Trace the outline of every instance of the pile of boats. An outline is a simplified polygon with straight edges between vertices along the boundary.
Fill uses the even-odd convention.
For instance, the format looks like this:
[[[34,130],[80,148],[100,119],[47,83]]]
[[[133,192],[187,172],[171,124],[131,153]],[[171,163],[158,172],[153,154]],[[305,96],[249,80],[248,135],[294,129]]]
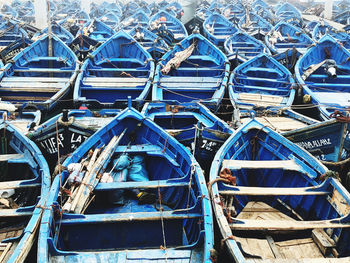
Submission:
[[[35,13],[32,1],[15,0],[9,5],[3,5],[0,17],[0,162],[0,262],[227,262],[348,262],[350,258],[350,142],[349,130],[350,38],[343,24],[348,24],[350,12],[335,9],[335,22],[310,15],[322,13],[318,5],[309,4],[295,6],[287,2],[273,5],[262,0],[252,2],[215,0],[198,3],[194,17],[185,22],[186,10],[179,2],[160,1],[149,4],[145,1],[92,3],[90,13],[85,12],[78,1],[47,1],[51,19],[47,28],[39,30],[33,26]]]

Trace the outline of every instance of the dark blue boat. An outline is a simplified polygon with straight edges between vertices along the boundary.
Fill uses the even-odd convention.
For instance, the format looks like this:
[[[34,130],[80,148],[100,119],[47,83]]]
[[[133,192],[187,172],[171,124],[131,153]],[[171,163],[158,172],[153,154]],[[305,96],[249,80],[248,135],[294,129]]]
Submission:
[[[275,55],[272,57],[284,66],[293,74],[296,72],[294,71],[296,63],[298,60],[302,55],[296,48],[292,48],[280,53]]]
[[[175,42],[179,42],[188,36],[186,29],[180,20],[179,20],[165,11],[159,11],[159,12],[152,16],[149,21],[149,29],[154,33],[163,38],[167,43],[168,44],[170,44],[175,41]]]
[[[263,108],[261,109],[290,107],[293,102],[295,96],[294,81],[292,75],[285,67],[270,56],[262,54],[240,65],[234,69],[230,76],[229,85],[229,95],[232,103],[239,108],[246,109]]]
[[[265,37],[265,44],[271,49],[272,53],[277,54],[282,53],[289,49],[296,48],[300,53],[304,54],[309,46],[314,43],[312,39],[305,33],[301,29],[283,21],[280,21]]]
[[[235,25],[223,16],[217,13],[214,13],[206,19],[203,24],[203,32],[207,39],[217,46],[223,46],[224,43],[227,38],[235,33],[239,30],[234,26]]]
[[[308,126],[304,128],[297,129],[293,131],[287,132],[283,134],[285,137],[308,151],[313,155],[320,160],[324,161],[333,162],[338,162],[345,158],[347,158],[349,154],[345,141],[347,133],[348,126],[348,122],[342,122],[336,119],[330,119],[332,120],[325,121]]]
[[[201,262],[210,263],[210,251],[213,247],[213,230],[211,208],[203,174],[198,164],[188,150],[157,125],[132,108],[127,108],[108,124],[92,136],[69,157],[65,161],[63,165],[69,167],[88,159],[92,162],[91,177],[86,174],[81,185],[76,187],[67,181],[69,174],[67,170],[54,179],[47,205],[57,207],[51,210],[45,210],[40,231],[38,249],[38,262],[80,262],[105,260],[116,262],[122,257],[125,262],[139,262],[143,260],[163,262]],[[130,169],[123,170],[127,178],[118,178],[121,173],[116,165],[121,159],[129,158],[132,162]],[[101,168],[105,171],[111,171],[111,177],[96,181],[95,177]],[[78,199],[67,197],[61,186],[72,192],[76,189]],[[92,190],[96,200],[92,203],[86,199]],[[96,159],[89,152],[102,151],[101,155]],[[61,211],[58,217],[54,210]]]
[[[140,26],[136,26],[131,30],[129,32],[130,35],[144,47],[144,49],[148,51],[155,60],[157,60],[163,56],[168,50],[169,48],[165,41],[159,37],[155,34],[145,28]]]
[[[59,24],[55,22],[54,21],[51,25],[51,32],[59,38],[66,44],[68,45],[73,41],[74,37],[71,33],[62,26]],[[40,32],[33,36],[34,39],[38,39],[41,35],[46,34],[48,34],[48,28],[45,28]]]
[[[287,262],[304,260],[308,262],[324,262],[333,257],[332,252],[337,252],[337,260],[346,262],[350,254],[350,248],[347,244],[350,238],[350,217],[349,213],[350,195],[337,179],[327,177],[328,173],[325,167],[307,152],[253,119],[236,131],[226,142],[218,152],[211,167],[209,188],[212,196],[212,203],[220,232],[231,258],[236,262],[242,263],[253,260],[269,261],[282,260]],[[320,240],[328,240],[326,245],[320,245]]]
[[[98,19],[94,19],[89,22],[85,24],[83,28],[79,33],[88,36],[93,39],[100,42],[104,42],[116,33],[115,30],[110,27]]]
[[[16,40],[14,41],[10,44],[0,51],[0,57],[1,61],[5,63],[5,64],[11,61],[14,56],[16,55],[25,48],[32,44],[34,42],[27,37],[23,37]]]
[[[76,105],[86,104],[95,107],[106,107],[111,106],[124,108],[127,102],[128,96],[131,96],[134,103],[139,107],[141,107],[151,90],[151,84],[154,74],[154,62],[150,54],[133,38],[128,34],[121,30],[94,51],[88,59],[84,63],[75,84],[73,99]]]
[[[1,252],[1,262],[23,262],[34,245],[39,228],[41,219],[45,206],[50,187],[50,175],[47,163],[36,145],[32,142],[10,123],[3,120],[0,124],[0,137],[1,141],[0,158],[0,173],[1,211],[0,215],[1,219],[1,232],[0,236]]]
[[[326,23],[322,22],[324,23],[318,23],[314,28],[312,32],[312,36],[315,41],[320,41],[321,38],[325,35],[330,35],[341,43],[346,49],[350,49],[350,36],[346,33],[342,31],[339,31],[330,25]]]
[[[72,50],[77,56],[80,61],[84,61],[90,53],[92,53],[101,43],[96,40],[84,35],[78,35],[70,44],[69,46]]]
[[[255,57],[260,54],[264,53],[270,55],[270,50],[260,41],[244,32],[237,32],[226,40],[224,44],[225,51],[230,61],[236,59],[240,62],[244,62],[250,59]]]
[[[298,61],[295,67],[295,74],[297,82],[303,87],[304,95],[303,101],[307,104],[311,103],[316,105],[320,112],[320,118],[324,120],[329,119],[331,114],[336,110],[341,110],[345,112],[349,107],[350,95],[349,91],[350,79],[350,52],[343,47],[337,40],[328,35],[326,35],[314,46],[309,49]]]
[[[225,87],[227,84],[230,65],[225,55],[216,47],[204,37],[198,34],[192,34],[178,45],[164,55],[157,65],[153,88],[152,97],[152,101],[174,101],[183,102],[200,101],[208,107],[212,109],[217,109],[220,104],[225,92]]]
[[[58,149],[61,156],[67,156],[73,152],[89,137],[99,129],[111,121],[114,117],[120,113],[120,110],[110,109],[105,109],[98,111],[91,111],[88,109],[80,109],[76,110],[63,110],[63,113],[57,115],[48,120],[43,123],[33,131],[30,131],[27,135],[31,140],[35,142],[43,154],[50,167],[54,167],[57,163]]]
[[[13,59],[12,63],[7,64],[1,74],[0,91],[0,96],[3,101],[8,101],[20,107],[24,104],[33,104],[43,110],[52,110],[68,93],[71,85],[74,81],[78,73],[79,66],[77,56],[59,38],[54,35],[45,35],[16,55]]]
[[[145,104],[142,113],[164,129],[176,139],[190,150],[204,171],[209,172],[210,166],[215,154],[228,137],[232,134],[233,130],[229,126],[229,125],[210,112],[209,109],[200,103],[194,103],[168,104],[160,102],[161,103],[149,103]]]

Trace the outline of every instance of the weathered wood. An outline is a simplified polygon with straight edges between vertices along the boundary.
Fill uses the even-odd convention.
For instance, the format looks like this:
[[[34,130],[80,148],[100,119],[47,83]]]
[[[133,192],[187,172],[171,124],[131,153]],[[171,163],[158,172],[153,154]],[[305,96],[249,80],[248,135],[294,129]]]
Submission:
[[[107,77],[87,77],[83,79],[84,84],[94,85],[102,83],[105,85],[108,83],[108,84],[113,83],[113,84],[122,83],[144,83],[148,81],[150,79],[146,78],[139,78],[137,77],[133,78],[129,78],[113,77],[115,78]]]
[[[26,92],[33,93],[31,92],[40,93],[56,93],[64,87],[0,87],[0,91],[5,92],[3,91],[10,92]]]
[[[325,195],[330,194],[330,192],[322,190],[323,189],[317,186],[315,187],[301,187],[297,188],[279,187],[249,187],[239,186],[241,187],[231,186],[232,190],[221,190],[219,191],[221,195],[242,195],[259,196],[263,196],[294,195]]]
[[[24,155],[22,154],[1,154],[0,157],[0,162],[2,162],[14,159],[20,159],[24,158]]]
[[[278,249],[276,246],[276,245],[272,237],[268,235],[267,234],[266,239],[276,259],[277,258],[283,258]]]
[[[69,82],[70,80],[70,78],[66,78],[52,77],[53,78],[45,77],[4,77],[1,81],[1,83],[5,83],[9,82],[13,83],[14,82],[23,82],[27,83],[31,82],[36,83],[40,82],[47,83],[52,83],[65,82]]]
[[[328,255],[331,251],[332,248],[336,247],[335,241],[329,237],[323,229],[314,229],[312,232],[312,237],[314,241],[317,245],[320,250],[324,256]]]
[[[308,221],[290,221],[286,222],[285,220],[254,220],[246,219],[244,220],[238,220],[235,222],[230,224],[231,229],[238,230],[253,230],[268,231],[281,230],[285,231],[290,230],[301,230],[314,229],[335,228],[350,228],[350,222],[346,223],[340,223],[338,219],[330,220]]]
[[[50,96],[1,96],[2,100],[5,101],[14,101],[12,102],[19,101],[45,101],[51,98]]]
[[[214,83],[218,84],[222,82],[222,79],[220,78],[208,77],[184,77],[172,76],[170,77],[162,77],[161,79],[161,83],[171,83],[175,82],[180,83],[202,83]]]
[[[255,160],[232,160],[225,159],[222,163],[222,168],[237,169],[274,169],[295,170],[300,170],[301,167],[293,160],[263,160],[259,161]]]

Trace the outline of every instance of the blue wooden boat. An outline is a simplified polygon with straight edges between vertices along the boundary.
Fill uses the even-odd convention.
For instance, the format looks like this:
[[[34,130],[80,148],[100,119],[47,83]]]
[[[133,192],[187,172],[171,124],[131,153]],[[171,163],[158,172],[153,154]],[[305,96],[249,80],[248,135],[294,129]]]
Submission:
[[[159,38],[158,36],[147,29],[138,25],[131,30],[129,32],[130,35],[143,46],[144,49],[149,52],[154,59],[157,60],[163,56],[168,50],[169,48],[168,46],[163,39]]]
[[[18,12],[13,8],[9,5],[5,4],[3,4],[1,10],[1,14],[8,16],[15,19],[18,18]]]
[[[7,64],[1,74],[0,91],[0,96],[3,101],[8,101],[20,107],[24,104],[34,104],[42,110],[51,110],[68,94],[70,86],[74,81],[78,72],[79,66],[77,58],[73,52],[59,38],[54,35],[45,35],[16,55],[13,59],[12,63]]]
[[[188,36],[186,29],[179,19],[169,14],[168,12],[161,10],[150,18],[149,23],[149,29],[154,33],[161,37],[169,44],[167,40],[167,38],[169,38],[174,37],[173,38],[175,42],[179,42]],[[169,34],[173,36],[171,36],[168,36]]]
[[[225,52],[229,60],[237,60],[241,63],[255,57],[260,54],[264,53],[270,55],[270,50],[260,41],[244,32],[238,32],[226,39],[224,44]]]
[[[284,53],[285,51],[294,47],[301,53],[304,54],[309,46],[314,43],[312,39],[305,33],[301,29],[294,26],[286,22],[281,21],[265,36],[265,43],[274,54]]]
[[[302,26],[303,24],[301,13],[295,6],[287,2],[285,2],[278,8],[275,14],[279,18],[283,21],[288,22],[294,24],[292,25]]]
[[[59,24],[55,22],[52,22],[51,27],[51,29],[52,33],[62,40],[64,43],[68,45],[73,41],[74,37],[71,33],[62,26]],[[48,34],[48,28],[46,28],[39,32],[32,38],[37,39],[38,39],[41,35]]]
[[[267,21],[263,18],[256,14],[251,12],[247,17],[247,14],[242,17],[239,21],[239,27],[250,35],[260,40],[262,40],[266,33],[267,33],[272,29],[272,25]]]
[[[58,149],[61,156],[66,156],[72,153],[92,135],[99,129],[104,126],[120,113],[120,110],[114,109],[105,109],[98,111],[92,111],[82,106],[80,109],[74,110],[64,110],[59,114],[51,118],[35,128],[35,130],[29,132],[27,135],[38,146],[49,165],[49,167],[55,167],[57,163]]]
[[[19,24],[12,20],[7,20],[1,19],[0,22],[0,49],[3,49],[10,45],[14,42],[19,41],[17,40],[28,38],[28,34]]]
[[[1,200],[1,211],[0,215],[1,219],[0,247],[1,261],[11,263],[24,261],[34,244],[39,229],[41,217],[45,208],[45,202],[49,192],[50,184],[50,175],[47,163],[35,144],[31,141],[9,122],[3,120],[0,124],[1,141],[0,160],[0,172],[1,180],[0,184]]]
[[[349,154],[348,150],[348,146],[345,142],[347,134],[348,127],[348,123],[333,118],[333,119],[310,125],[306,127],[287,132],[283,134],[285,137],[308,151],[313,155],[320,160],[324,161],[333,162],[338,162],[345,158],[347,158]]]
[[[237,21],[239,21],[240,18],[244,16],[245,12],[244,6],[240,3],[235,3],[237,4],[232,4],[226,5],[224,9],[222,10],[221,14],[226,18],[232,22]]]
[[[101,43],[96,40],[84,35],[78,35],[70,44],[69,46],[71,49],[77,56],[80,61],[84,61],[87,58],[88,54],[92,53]]]
[[[312,36],[315,42],[316,41],[320,41],[320,40],[323,36],[327,34],[330,35],[341,43],[346,49],[350,49],[350,36],[346,33],[345,32],[336,30],[335,28],[326,23],[318,23],[314,28],[312,32]]]
[[[123,14],[122,11],[122,10],[119,4],[115,2],[116,3],[110,2],[105,2],[107,1],[103,2],[100,6],[101,8],[101,5],[104,9],[114,13],[117,17],[121,18]]]
[[[100,42],[104,42],[112,36],[116,34],[116,31],[98,19],[94,19],[89,22],[85,24],[83,28],[79,33],[88,36],[93,39]]]
[[[137,10],[136,12],[142,11],[143,12],[149,17],[153,15],[153,14],[151,10],[148,6],[147,3],[145,4],[140,4],[140,6]]]
[[[9,122],[19,130],[22,134],[26,135],[29,131],[34,129],[34,127],[39,125],[41,120],[41,114],[40,110],[30,109],[26,109],[18,111],[16,111],[15,106],[8,102],[0,102],[0,119],[2,120],[6,120]]]
[[[315,26],[320,22],[316,21],[312,21],[308,22],[305,26],[304,31],[310,35],[311,36],[312,36],[313,28],[314,30]]]
[[[213,230],[211,208],[203,174],[198,164],[188,150],[157,125],[132,108],[127,108],[108,124],[92,136],[69,157],[64,162],[64,166],[83,161],[89,154],[90,150],[95,151],[105,145],[110,145],[96,161],[93,170],[98,171],[100,167],[107,171],[113,170],[121,155],[132,159],[133,163],[129,170],[124,170],[128,178],[106,183],[104,179],[96,184],[91,182],[92,187],[80,186],[84,193],[94,189],[95,201],[90,203],[81,211],[82,202],[66,201],[66,196],[60,190],[62,183],[66,189],[72,189],[66,180],[69,175],[67,171],[56,177],[51,188],[47,206],[55,205],[62,212],[59,217],[53,210],[45,210],[40,231],[38,247],[39,254],[38,262],[79,262],[107,260],[116,261],[123,257],[125,262],[139,262],[143,260],[163,262],[201,262],[210,263],[210,251],[213,246]],[[81,197],[85,199],[86,194],[82,193]],[[135,181],[137,174],[141,179]],[[111,175],[117,175],[116,169]],[[83,181],[91,181],[84,177]],[[103,155],[107,158],[102,160]]]
[[[0,57],[1,61],[5,63],[5,64],[11,61],[12,58],[19,53],[19,52],[33,43],[34,42],[27,37],[17,39],[0,51]]]
[[[202,25],[203,23],[208,17],[212,15],[212,12],[205,8],[201,8],[197,10],[196,11],[195,16],[202,21]]]
[[[129,31],[136,27],[142,27],[146,29],[148,26],[149,18],[147,14],[141,10],[139,10],[131,16],[124,19],[119,26],[122,29],[126,31]]]
[[[350,237],[350,216],[347,208],[350,203],[350,195],[338,180],[327,176],[328,172],[324,166],[308,153],[278,134],[254,120],[252,120],[235,132],[220,149],[215,157],[210,173],[211,179],[209,186],[212,198],[212,203],[219,229],[229,253],[234,261],[241,263],[252,261],[286,261],[325,262],[334,257],[331,253],[336,253],[339,261],[347,261],[350,254],[350,248],[347,244]],[[326,243],[319,242],[327,239]]]
[[[120,21],[119,18],[114,12],[110,11],[104,14],[100,17],[98,19],[102,22],[106,24],[108,26],[112,28],[114,28],[118,25]]]
[[[295,74],[297,82],[303,87],[304,94],[304,103],[311,103],[317,105],[320,112],[320,118],[324,120],[329,119],[331,114],[336,110],[342,110],[345,112],[347,108],[349,108],[350,93],[348,88],[350,83],[350,61],[349,63],[350,52],[343,47],[340,43],[329,35],[326,35],[314,46],[309,49],[298,61],[295,67]]]
[[[123,17],[125,18],[131,16],[133,13],[134,15],[135,10],[138,10],[140,7],[137,2],[129,1],[131,2],[127,2],[123,7]]]
[[[227,38],[232,35],[236,33],[238,30],[234,25],[234,24],[220,14],[216,13],[214,13],[206,19],[203,24],[203,30],[205,37],[217,46],[223,46],[224,43]]]
[[[76,105],[87,104],[96,107],[106,106],[125,107],[128,96],[131,96],[134,103],[139,107],[141,107],[151,90],[151,83],[153,79],[155,66],[151,55],[133,38],[128,34],[121,30],[96,49],[84,63],[78,76],[75,85],[73,100]]]
[[[264,19],[272,25],[274,25],[276,20],[277,21],[278,21],[277,17],[267,8],[260,3],[254,6],[253,7],[254,12],[258,15]],[[259,2],[258,0],[257,2]]]
[[[270,56],[265,54],[261,54],[256,57],[240,65],[234,69],[230,76],[229,85],[228,89],[230,98],[233,104],[240,108],[247,108],[251,109],[258,108],[266,109],[271,108],[278,108],[289,107],[293,102],[295,96],[294,81],[292,75],[285,67]]]
[[[177,1],[173,1],[171,2],[163,8],[165,11],[170,12],[174,12],[177,19],[181,19],[182,15],[183,17],[184,11],[182,5]]]
[[[199,163],[201,167],[204,171],[209,172],[210,166],[215,154],[228,137],[232,134],[233,130],[229,126],[229,125],[216,116],[206,107],[200,103],[186,103],[168,104],[161,102],[157,103],[146,103],[142,111],[142,114],[149,118],[165,130],[181,143],[189,149],[190,149],[195,158]]]
[[[181,102],[200,101],[208,107],[212,109],[217,109],[220,104],[225,92],[225,87],[227,84],[230,66],[226,57],[222,52],[203,36],[198,34],[193,34],[182,41],[171,50],[167,52],[157,64],[156,73],[153,86],[152,97],[152,101],[176,101]]]

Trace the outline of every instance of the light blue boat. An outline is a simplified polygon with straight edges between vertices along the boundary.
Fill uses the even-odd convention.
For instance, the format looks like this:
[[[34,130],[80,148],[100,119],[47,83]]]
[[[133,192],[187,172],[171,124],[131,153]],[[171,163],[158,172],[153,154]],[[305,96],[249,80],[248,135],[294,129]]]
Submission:
[[[297,82],[303,87],[304,95],[304,103],[308,104],[312,103],[318,107],[320,114],[320,118],[324,120],[331,118],[331,114],[337,110],[341,111],[345,114],[350,105],[350,94],[349,90],[350,80],[350,61],[349,63],[350,52],[346,49],[335,39],[329,35],[326,35],[314,46],[309,49],[298,61],[295,67],[295,73]]]
[[[133,38],[127,33],[121,30],[96,49],[84,63],[81,68],[81,72],[78,76],[76,81],[73,95],[73,99],[76,106],[84,104],[92,106],[92,108],[110,107],[125,108],[128,96],[130,95],[136,107],[141,107],[151,90],[151,84],[154,74],[154,62],[150,54]]]
[[[67,189],[71,184],[64,184],[69,175],[67,171],[56,177],[53,183],[47,204],[57,208],[50,210],[45,210],[41,225],[38,247],[38,262],[67,262],[108,261],[115,262],[121,259],[125,262],[155,261],[162,262],[201,262],[210,263],[210,252],[213,247],[213,231],[211,207],[203,174],[197,162],[187,149],[157,125],[132,108],[127,108],[109,123],[98,131],[83,144],[64,162],[64,166],[81,161],[89,155],[90,150],[94,151],[113,141],[113,146],[107,146],[111,151],[104,151],[109,157],[103,161],[98,158],[96,162],[95,171],[100,167],[106,171],[113,171],[118,160],[129,158],[134,161],[129,170],[125,167],[123,174],[127,173],[127,178],[120,180],[114,179],[111,183],[100,182],[96,184],[91,181],[83,192],[93,190],[96,202],[89,203],[83,213],[79,211],[82,205],[72,206],[67,205],[65,196],[60,197],[60,179]],[[55,209],[63,213],[57,217]],[[75,213],[68,213],[72,208]],[[140,179],[136,181],[136,174]],[[150,197],[146,201],[145,196]],[[118,174],[112,172],[113,176]]]
[[[337,261],[348,261],[350,254],[350,248],[347,244],[350,237],[350,217],[349,210],[344,208],[350,204],[350,195],[337,179],[328,177],[329,173],[323,165],[308,153],[283,137],[255,120],[251,120],[237,130],[218,151],[211,166],[209,188],[211,194],[213,208],[224,245],[233,261],[239,263],[255,261],[269,261],[282,260],[288,262],[302,259],[310,262],[315,261],[322,262],[333,258],[332,251],[337,251]],[[320,239],[326,240],[332,249],[325,249],[326,245],[318,246]],[[272,250],[269,244],[274,244]],[[297,252],[302,250],[302,255]]]
[[[1,206],[1,235],[0,239],[1,249],[1,261],[11,263],[24,261],[35,244],[37,234],[39,230],[40,222],[43,213],[46,207],[46,199],[48,195],[50,187],[50,175],[48,166],[38,147],[8,121],[0,121],[1,142],[0,157],[0,177],[1,175],[0,190],[2,199]]]
[[[295,96],[294,81],[291,73],[281,64],[270,56],[262,54],[240,65],[234,69],[230,76],[229,85],[229,96],[233,105],[234,105],[241,109],[260,109],[279,108],[290,107],[292,104]]]
[[[3,101],[7,101],[12,103],[18,107],[22,107],[29,103],[40,109],[46,111],[53,109],[69,92],[71,86],[77,76],[79,67],[78,60],[74,52],[55,35],[45,35],[16,55],[11,62],[7,64],[1,74],[0,91],[0,96]]]
[[[198,34],[192,34],[171,50],[167,52],[157,64],[156,73],[153,86],[152,97],[152,101],[164,101],[190,102],[199,101],[208,107],[214,110],[218,108],[224,95],[229,73],[229,63],[225,55],[215,46],[204,37]],[[184,54],[181,56],[178,54]]]

